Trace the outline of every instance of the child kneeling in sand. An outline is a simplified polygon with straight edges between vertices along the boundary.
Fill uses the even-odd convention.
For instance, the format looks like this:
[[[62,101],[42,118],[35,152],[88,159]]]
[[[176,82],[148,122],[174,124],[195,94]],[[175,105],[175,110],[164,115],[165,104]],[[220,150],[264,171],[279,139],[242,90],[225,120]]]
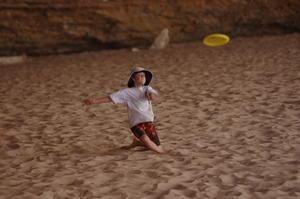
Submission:
[[[158,136],[153,123],[154,119],[154,115],[151,102],[159,102],[159,97],[158,92],[149,86],[152,78],[152,74],[151,72],[140,67],[136,67],[132,72],[129,79],[128,84],[128,88],[123,89],[112,94],[107,97],[105,97],[94,99],[88,99],[83,102],[87,105],[105,103],[112,102],[115,104],[127,104],[129,123],[132,132],[135,136],[133,142],[125,148],[129,149],[133,148],[137,146],[143,146],[148,148],[158,153],[163,153]]]

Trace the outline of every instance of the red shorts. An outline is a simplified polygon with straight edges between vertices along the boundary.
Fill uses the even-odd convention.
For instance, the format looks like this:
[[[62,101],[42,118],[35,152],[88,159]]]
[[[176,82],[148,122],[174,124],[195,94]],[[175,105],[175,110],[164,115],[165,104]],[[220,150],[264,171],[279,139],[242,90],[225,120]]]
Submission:
[[[143,122],[145,123],[141,123],[131,128],[131,130],[136,137],[139,138],[143,135],[145,134],[158,146],[160,145],[160,141],[154,126],[153,122]]]

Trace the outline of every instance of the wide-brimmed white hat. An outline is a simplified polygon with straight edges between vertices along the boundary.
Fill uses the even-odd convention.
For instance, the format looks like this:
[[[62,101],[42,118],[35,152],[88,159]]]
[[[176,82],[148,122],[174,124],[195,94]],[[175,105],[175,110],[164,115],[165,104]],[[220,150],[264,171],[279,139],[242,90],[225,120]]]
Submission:
[[[134,87],[134,83],[133,78],[136,74],[140,72],[144,72],[145,74],[145,76],[146,80],[145,85],[149,85],[152,79],[152,73],[150,71],[143,69],[145,68],[139,67],[135,67],[132,71],[130,75],[130,77],[128,81],[128,86],[129,88]]]

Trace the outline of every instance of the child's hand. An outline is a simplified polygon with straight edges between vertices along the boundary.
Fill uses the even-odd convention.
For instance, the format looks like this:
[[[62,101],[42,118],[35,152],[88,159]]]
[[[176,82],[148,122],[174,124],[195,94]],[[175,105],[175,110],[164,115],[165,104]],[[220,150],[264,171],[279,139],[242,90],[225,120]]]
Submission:
[[[151,101],[152,98],[151,93],[146,92],[145,95],[146,98]]]
[[[145,96],[148,100],[153,101],[154,99],[155,98],[153,93],[149,93],[147,92],[146,91]]]
[[[146,91],[145,96],[149,101],[154,101],[155,99],[155,95],[153,93],[149,93],[147,92]]]
[[[158,95],[157,97],[154,93],[150,93],[146,92],[145,95],[146,98],[150,101],[155,102],[159,102],[160,101]]]
[[[84,100],[84,104],[87,105],[92,105],[93,103],[93,101],[89,99],[85,99],[87,100]]]

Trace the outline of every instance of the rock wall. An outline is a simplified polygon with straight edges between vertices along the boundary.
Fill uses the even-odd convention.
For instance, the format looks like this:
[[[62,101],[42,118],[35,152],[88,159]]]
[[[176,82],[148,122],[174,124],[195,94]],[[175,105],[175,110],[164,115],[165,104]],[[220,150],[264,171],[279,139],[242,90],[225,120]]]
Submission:
[[[300,31],[300,0],[294,0],[177,0],[71,0],[1,0],[0,5],[0,55],[14,55],[25,53],[34,55],[76,52],[88,50],[129,47],[150,46],[162,29],[168,28],[170,36],[170,43],[200,40],[207,34],[219,32],[228,34],[232,37],[241,36],[254,36],[266,34],[282,34]]]

